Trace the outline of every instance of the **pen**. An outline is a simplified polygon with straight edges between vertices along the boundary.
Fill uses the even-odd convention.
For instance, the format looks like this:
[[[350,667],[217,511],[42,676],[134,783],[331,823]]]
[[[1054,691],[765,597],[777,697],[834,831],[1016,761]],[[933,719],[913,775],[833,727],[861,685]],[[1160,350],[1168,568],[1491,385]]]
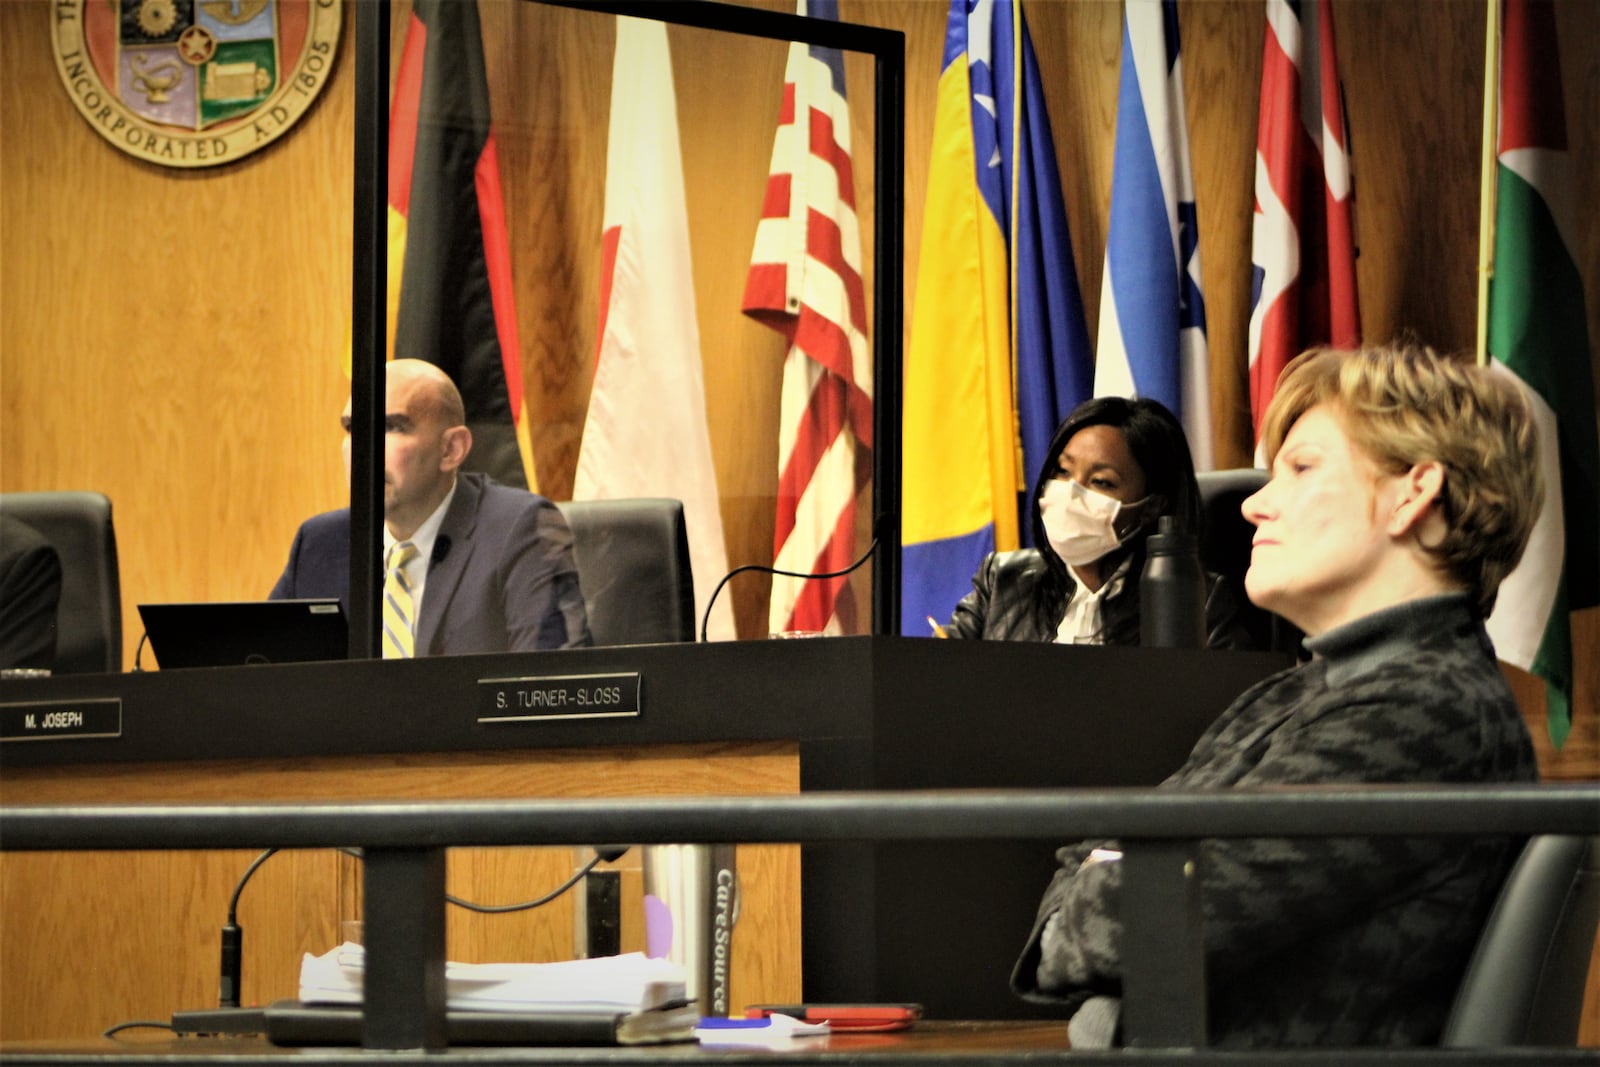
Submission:
[[[934,636],[941,639],[945,639],[949,636],[946,630],[930,615],[926,617],[928,622],[932,629]]]

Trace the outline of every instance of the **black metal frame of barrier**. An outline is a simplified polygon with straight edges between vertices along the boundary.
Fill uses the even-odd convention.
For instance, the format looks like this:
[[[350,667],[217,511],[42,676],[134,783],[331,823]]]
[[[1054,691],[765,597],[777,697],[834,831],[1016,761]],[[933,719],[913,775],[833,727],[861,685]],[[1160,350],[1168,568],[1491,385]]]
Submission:
[[[700,0],[530,0],[538,3],[641,18],[753,37],[807,43],[867,54],[874,59],[874,267],[872,345],[874,367],[873,530],[880,543],[874,564],[871,633],[899,632],[900,444],[903,295],[904,113],[905,85],[904,33],[894,30]],[[382,515],[383,385],[380,373],[386,351],[388,107],[390,39],[390,0],[374,0],[357,6],[353,211],[352,332],[350,659],[378,657],[377,575],[381,541],[378,524]]]
[[[781,797],[720,797],[439,803],[13,806],[0,808],[0,851],[361,846],[366,853],[368,983],[363,1045],[373,1049],[444,1048],[443,849],[468,846],[563,845],[624,841],[641,844],[689,841],[759,843],[1118,837],[1126,851],[1122,906],[1141,916],[1141,932],[1124,944],[1124,1013],[1131,1047],[1203,1049],[1205,980],[1193,847],[1198,838],[1366,835],[1600,834],[1600,785],[1508,785],[1504,786],[1378,786],[1348,790],[1296,788],[1267,791],[1114,790],[828,793]]]

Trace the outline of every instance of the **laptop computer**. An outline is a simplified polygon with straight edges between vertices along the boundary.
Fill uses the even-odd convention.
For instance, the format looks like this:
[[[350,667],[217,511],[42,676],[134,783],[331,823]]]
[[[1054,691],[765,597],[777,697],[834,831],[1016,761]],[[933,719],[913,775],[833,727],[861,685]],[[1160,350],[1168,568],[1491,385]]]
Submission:
[[[162,669],[343,659],[348,653],[348,626],[337,598],[321,599],[143,604],[137,605],[152,650]]]

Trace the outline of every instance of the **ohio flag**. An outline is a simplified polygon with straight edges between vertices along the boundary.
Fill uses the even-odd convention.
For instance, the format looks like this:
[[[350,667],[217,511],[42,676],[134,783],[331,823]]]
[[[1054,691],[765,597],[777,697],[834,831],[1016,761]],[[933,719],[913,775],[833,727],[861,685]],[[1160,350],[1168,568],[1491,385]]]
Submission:
[[[1019,544],[1019,502],[1042,465],[1048,439],[1067,412],[1090,396],[1091,358],[1039,69],[1017,0],[952,0],[937,94],[931,162],[904,385],[902,520],[902,633],[928,635],[927,618],[947,619],[986,553]]]
[[[1113,179],[1094,384],[1095,395],[1139,396],[1160,401],[1182,421],[1197,470],[1214,467],[1205,314],[1201,283],[1194,185],[1187,138],[1176,0],[1126,0]]]
[[[1488,627],[1499,657],[1545,679],[1548,731],[1558,748],[1570,729],[1573,668],[1569,612],[1600,605],[1600,465],[1583,286],[1575,255],[1577,249],[1559,57],[1552,5],[1532,0],[1506,0],[1502,57],[1493,275],[1489,292],[1488,347],[1496,366],[1514,376],[1530,400],[1538,427],[1545,488],[1544,506],[1520,565],[1503,584]]]
[[[1253,276],[1249,347],[1252,422],[1258,445],[1261,421],[1284,366],[1304,349],[1321,343],[1350,348],[1360,343],[1349,139],[1337,66],[1332,13],[1328,0],[1267,0],[1256,166],[1256,196],[1252,244]]]
[[[870,476],[872,436],[872,379],[859,226],[856,212],[843,58],[838,50],[795,43],[790,48],[780,117],[743,305],[746,312],[784,334],[788,341],[781,388],[774,567],[796,573],[827,573],[845,569],[855,556],[856,497]],[[772,632],[799,629],[849,633],[858,629],[847,576],[809,580],[780,575],[773,578],[769,618]],[[837,0],[798,0],[799,14],[837,20]]]

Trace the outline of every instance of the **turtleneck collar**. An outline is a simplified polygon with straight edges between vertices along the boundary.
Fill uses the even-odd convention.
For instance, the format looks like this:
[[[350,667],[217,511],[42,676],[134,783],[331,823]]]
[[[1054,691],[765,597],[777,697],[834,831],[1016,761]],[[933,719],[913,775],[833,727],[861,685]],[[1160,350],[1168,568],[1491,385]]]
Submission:
[[[1326,665],[1328,683],[1337,685],[1375,669],[1391,660],[1414,657],[1418,643],[1429,636],[1451,632],[1464,634],[1476,631],[1487,655],[1492,659],[1493,655],[1480,615],[1465,591],[1412,600],[1369,614],[1305,640],[1305,648]]]

